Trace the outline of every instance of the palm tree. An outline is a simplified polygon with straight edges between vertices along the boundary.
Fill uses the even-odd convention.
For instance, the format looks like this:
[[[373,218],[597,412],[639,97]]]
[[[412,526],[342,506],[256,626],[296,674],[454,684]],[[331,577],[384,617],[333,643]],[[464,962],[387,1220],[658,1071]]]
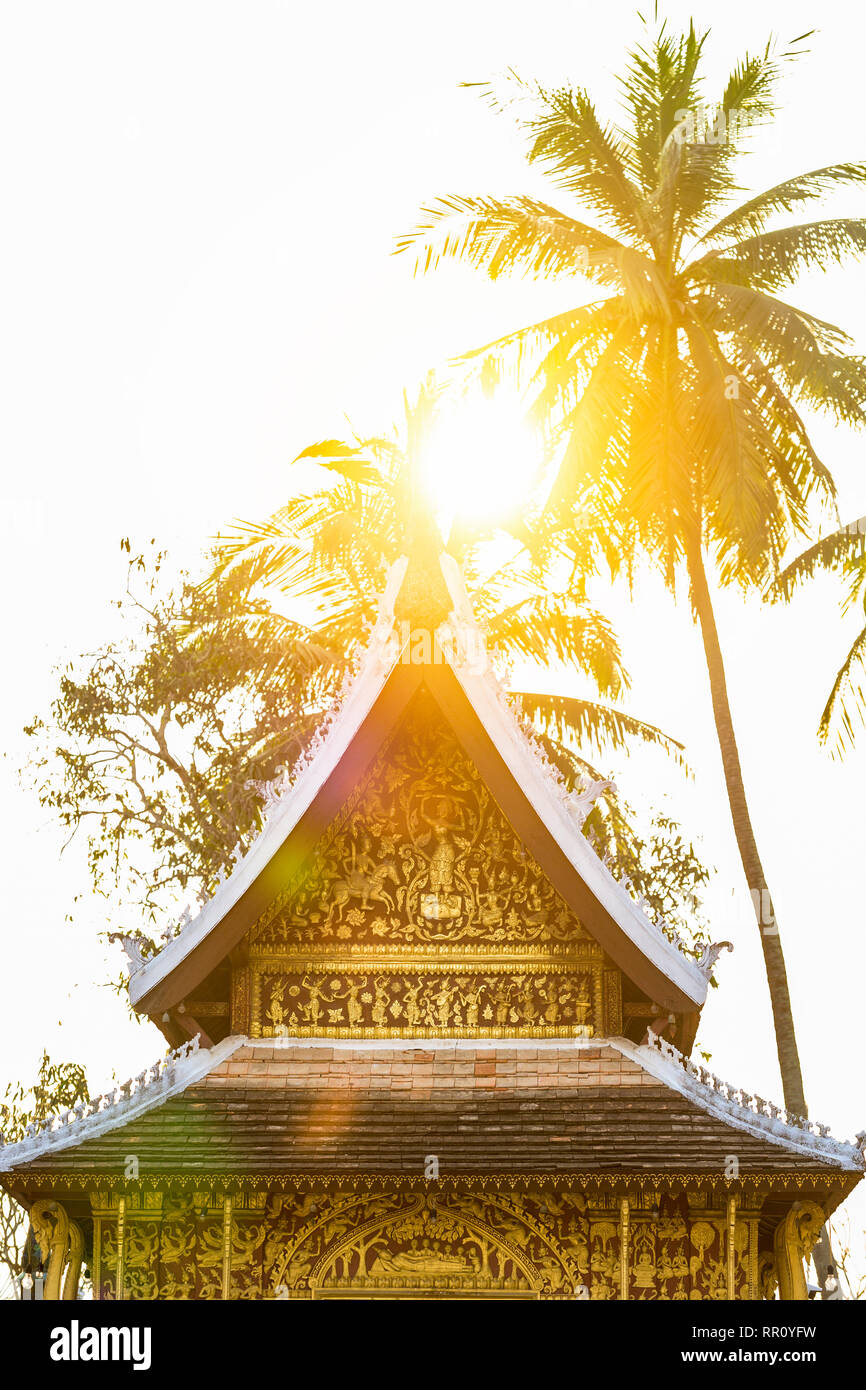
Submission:
[[[591,524],[593,555],[629,572],[639,550],[659,566],[671,591],[683,574],[703,641],[712,705],[736,840],[755,907],[770,994],[786,1107],[802,1115],[806,1107],[782,946],[745,794],[708,571],[721,583],[761,589],[776,575],[790,539],[808,527],[810,508],[833,500],[833,479],[813,447],[799,409],[812,406],[855,426],[865,422],[866,369],[843,332],[777,296],[803,271],[866,250],[866,221],[836,217],[778,228],[769,224],[841,185],[866,183],[866,163],[835,164],[793,177],[733,208],[736,157],[748,138],[748,126],[772,119],[779,64],[797,53],[745,55],[713,102],[705,101],[700,70],[705,40],[691,27],[685,35],[661,31],[632,53],[621,81],[625,125],[603,124],[586,90],[554,90],[508,78],[508,107],[529,139],[528,157],[574,207],[568,211],[531,197],[447,196],[422,211],[425,219],[396,248],[415,248],[423,271],[451,256],[482,268],[493,278],[508,272],[590,279],[606,293],[477,350],[488,367],[516,360],[531,371],[536,411],[562,449],[547,512],[574,535],[577,515]],[[574,545],[590,563],[585,531]],[[484,95],[502,109],[498,88],[487,87]]]
[[[847,591],[842,603],[842,612],[846,613],[856,605],[866,610],[866,518],[860,517],[839,528],[810,547],[784,569],[772,587],[770,597],[790,598],[796,586],[822,571],[839,571],[844,578]],[[833,741],[835,753],[840,756],[854,744],[857,726],[866,723],[866,692],[862,683],[866,669],[866,624],[856,636],[836,676],[819,722],[818,735],[822,743]]]
[[[444,548],[432,515],[433,502],[420,465],[424,444],[434,426],[440,393],[431,378],[411,403],[406,396],[404,425],[389,436],[320,441],[303,450],[295,461],[315,462],[333,476],[327,485],[297,493],[278,511],[261,522],[239,522],[215,543],[210,585],[229,580],[279,593],[274,606],[292,610],[291,629],[296,651],[299,635],[309,656],[312,699],[303,737],[310,735],[327,707],[365,630],[372,626],[389,566],[402,555]],[[610,704],[626,692],[629,680],[612,626],[571,584],[567,592],[553,589],[543,568],[550,544],[523,524],[524,541],[512,543],[500,533],[497,544],[489,527],[456,521],[446,547],[460,564],[489,648],[506,661],[560,661],[581,672],[600,698],[552,695],[528,689],[510,692],[517,712],[568,785],[607,780],[589,756],[624,748],[632,738],[659,747],[685,768],[682,746],[657,728]],[[702,932],[682,911],[682,903],[705,883],[709,875],[670,821],[674,850],[666,870],[657,875],[648,864],[628,806],[613,789],[599,799],[585,825],[601,855],[609,854],[659,915],[703,945]]]

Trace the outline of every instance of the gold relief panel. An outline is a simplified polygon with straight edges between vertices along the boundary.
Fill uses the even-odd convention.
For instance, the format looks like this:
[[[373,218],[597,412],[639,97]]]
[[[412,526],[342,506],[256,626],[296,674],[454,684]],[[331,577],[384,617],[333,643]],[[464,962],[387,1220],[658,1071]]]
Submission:
[[[523,845],[427,694],[422,693],[336,821],[328,828],[309,863],[257,923],[233,969],[232,1028],[255,1036],[495,1036],[594,1035],[621,1031],[621,978],[596,942],[589,937]]]
[[[549,1212],[531,1197],[519,1203],[500,1194],[415,1194],[387,1192],[374,1195],[336,1194],[329,1203],[305,1199],[298,1221],[292,1222],[290,1209],[280,1213],[265,1247],[271,1296],[293,1298],[436,1298],[529,1299],[570,1297],[580,1273],[571,1236],[567,1249],[555,1238]],[[574,1197],[559,1200],[559,1209],[574,1208],[576,1225],[581,1223],[582,1198]]]
[[[376,1191],[359,1182],[326,1176],[308,1179],[308,1187],[240,1195],[223,1204],[222,1214],[199,1207],[180,1210],[166,1198],[161,1221],[134,1207],[125,1220],[98,1219],[94,1283],[101,1299],[117,1299],[119,1265],[122,1269],[121,1297],[130,1301],[204,1299],[438,1298],[619,1300],[625,1286],[629,1300],[729,1299],[725,1266],[725,1223],[714,1210],[690,1210],[679,1197],[634,1201],[624,1227],[622,1189],[587,1200],[583,1193],[543,1179],[523,1187],[426,1183],[422,1189],[385,1181]],[[732,1245],[734,1276],[731,1287],[735,1299],[754,1297],[749,1272],[754,1216],[736,1220]],[[621,1263],[625,1230],[626,1270]]]
[[[409,965],[399,962],[376,962],[366,969],[355,962],[310,962],[291,971],[283,961],[255,967],[257,1012],[253,1016],[252,1036],[330,1036],[343,1034],[356,1037],[480,1035],[493,1036],[595,1035],[604,1016],[604,983],[602,965],[547,963],[525,966],[514,962],[489,964],[481,971],[444,963]]]
[[[302,948],[347,952],[399,946],[415,953],[473,949],[506,952],[533,946],[570,949],[587,935],[522,843],[426,693],[416,697],[406,718],[318,846],[313,861],[281,895],[252,931],[250,945],[255,952]]]

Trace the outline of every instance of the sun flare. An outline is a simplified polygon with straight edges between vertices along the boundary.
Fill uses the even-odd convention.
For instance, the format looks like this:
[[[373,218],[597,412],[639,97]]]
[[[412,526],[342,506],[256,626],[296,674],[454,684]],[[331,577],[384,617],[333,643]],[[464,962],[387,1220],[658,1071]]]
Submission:
[[[542,464],[542,449],[539,436],[526,418],[525,407],[518,396],[498,391],[494,397],[465,398],[443,408],[421,451],[422,476],[444,533],[454,520],[495,523],[517,513],[527,504],[539,480]]]

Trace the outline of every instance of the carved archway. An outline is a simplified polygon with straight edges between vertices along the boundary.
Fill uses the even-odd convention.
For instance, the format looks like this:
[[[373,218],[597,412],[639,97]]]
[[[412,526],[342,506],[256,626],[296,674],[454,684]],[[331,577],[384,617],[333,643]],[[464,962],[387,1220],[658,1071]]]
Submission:
[[[335,1205],[309,1223],[272,1271],[272,1283],[313,1298],[500,1299],[535,1299],[572,1297],[578,1269],[518,1204],[491,1194],[390,1193]]]

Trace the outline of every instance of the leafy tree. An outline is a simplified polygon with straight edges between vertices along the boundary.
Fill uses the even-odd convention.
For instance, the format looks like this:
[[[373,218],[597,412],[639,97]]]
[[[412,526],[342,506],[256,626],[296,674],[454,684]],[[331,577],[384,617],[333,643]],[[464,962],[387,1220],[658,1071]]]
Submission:
[[[701,70],[705,40],[692,26],[681,36],[662,29],[631,53],[620,84],[625,123],[606,123],[582,88],[551,89],[516,79],[482,88],[493,105],[514,115],[528,142],[528,156],[566,201],[564,208],[527,196],[450,196],[437,199],[397,249],[417,248],[420,268],[428,271],[450,256],[482,268],[492,277],[516,271],[574,282],[581,276],[602,287],[602,295],[477,350],[488,371],[516,363],[532,382],[536,410],[561,452],[547,511],[572,538],[576,557],[585,569],[599,562],[630,575],[640,554],[657,564],[672,592],[682,576],[702,635],[712,703],[734,830],[756,913],[772,1005],[786,1105],[797,1113],[806,1109],[782,946],[746,798],[709,580],[762,591],[778,572],[785,549],[808,526],[810,511],[833,501],[833,478],[815,451],[800,411],[811,407],[853,426],[865,422],[866,367],[845,332],[779,297],[803,271],[843,260],[866,250],[866,221],[840,216],[780,227],[773,222],[836,189],[866,183],[866,163],[837,163],[788,179],[732,208],[738,189],[736,163],[753,127],[776,118],[774,91],[782,64],[798,51],[747,53],[718,94],[706,96]]]
[[[26,1137],[27,1128],[72,1107],[79,1101],[86,1102],[90,1100],[85,1072],[80,1065],[73,1063],[52,1063],[47,1053],[43,1051],[36,1082],[28,1089],[19,1083],[7,1085],[0,1106],[0,1133],[5,1144],[17,1143]],[[11,1297],[21,1298],[20,1276],[24,1271],[25,1246],[29,1227],[29,1215],[4,1189],[0,1188],[0,1268]]]
[[[345,667],[345,655],[254,597],[240,574],[206,590],[187,578],[165,594],[162,554],[155,550],[149,558],[130,556],[127,589],[119,604],[123,636],[63,668],[49,718],[38,718],[26,729],[36,747],[29,769],[42,805],[51,810],[72,836],[85,833],[92,886],[108,902],[111,925],[139,935],[145,954],[153,947],[148,933],[171,914],[184,894],[211,892],[219,875],[231,867],[233,853],[259,826],[259,798],[253,782],[274,777],[282,764],[292,765],[310,739],[322,702]]]

